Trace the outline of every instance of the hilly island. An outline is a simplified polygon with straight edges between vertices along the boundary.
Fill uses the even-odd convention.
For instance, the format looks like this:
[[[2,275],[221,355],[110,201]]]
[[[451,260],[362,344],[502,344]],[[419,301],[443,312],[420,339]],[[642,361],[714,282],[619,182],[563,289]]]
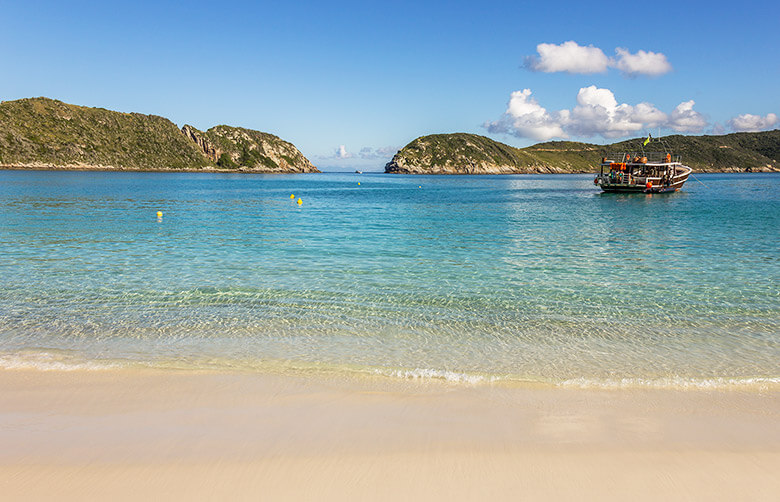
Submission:
[[[79,106],[41,97],[0,102],[0,166],[7,168],[42,168],[156,170],[216,170],[272,173],[293,172],[320,172],[294,145],[270,134],[243,128],[219,125],[204,132],[186,124],[181,130],[171,121],[163,117],[133,113],[124,113],[98,108]]]
[[[565,141],[555,141],[537,144],[526,148],[516,148],[479,135],[463,133],[429,135],[417,138],[401,149],[385,167],[386,173],[429,174],[503,174],[526,173],[589,173],[594,171],[602,156],[609,152],[627,151],[636,153],[641,150],[644,137],[612,144],[602,145]],[[777,159],[780,159],[780,130],[762,132],[740,133],[716,136],[689,136],[675,135],[663,137],[663,145],[682,157],[684,163],[699,172],[780,172]],[[652,147],[659,149],[654,142]]]
[[[0,168],[60,169],[189,170],[277,173],[320,172],[294,145],[271,134],[244,128],[220,125],[201,131],[190,125],[178,126],[164,117],[73,105],[41,97],[0,102]],[[604,145],[565,141],[551,141],[523,148],[516,148],[480,135],[463,133],[421,136],[402,148],[385,167],[386,173],[436,174],[590,173],[594,171],[601,157],[608,152],[621,151],[640,152],[643,138]],[[663,145],[683,157],[683,162],[699,172],[780,171],[780,130],[762,132],[738,133],[715,136],[664,136]]]

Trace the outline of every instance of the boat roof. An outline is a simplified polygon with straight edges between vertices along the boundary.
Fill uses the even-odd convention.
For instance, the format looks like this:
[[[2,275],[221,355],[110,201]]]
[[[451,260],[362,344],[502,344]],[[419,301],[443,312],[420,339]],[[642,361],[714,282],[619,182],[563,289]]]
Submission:
[[[645,159],[647,161],[641,163],[656,164],[680,163],[682,158],[678,155],[674,155],[667,151],[659,152],[644,152],[640,150],[638,151],[610,152],[605,155],[603,162],[607,164],[612,163],[627,163],[632,162],[634,158]]]

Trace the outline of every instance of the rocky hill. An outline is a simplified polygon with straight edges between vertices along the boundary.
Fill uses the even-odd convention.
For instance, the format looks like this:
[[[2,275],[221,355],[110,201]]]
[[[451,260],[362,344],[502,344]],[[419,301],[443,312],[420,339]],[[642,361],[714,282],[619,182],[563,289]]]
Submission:
[[[539,164],[535,167],[532,156],[524,154],[517,149],[482,136],[463,133],[427,135],[416,139],[401,149],[385,167],[385,171],[391,173],[452,174],[504,174],[530,172],[565,172],[557,166]]]
[[[3,167],[159,170],[179,170],[230,169],[263,172],[317,172],[316,168],[291,144],[269,134],[244,129],[219,126],[202,133],[188,126],[181,130],[171,121],[160,116],[117,112],[104,109],[73,105],[46,98],[31,98],[0,103],[0,163]],[[215,157],[204,145],[208,145],[220,154]]]
[[[440,174],[487,174],[592,172],[605,152],[620,151],[641,152],[644,137],[608,145],[600,145],[566,141],[547,142],[520,149],[477,135],[462,133],[421,136],[400,150],[385,167],[385,172],[393,173]],[[688,136],[676,135],[663,137],[663,142],[674,152],[681,155],[685,163],[700,172],[780,171],[780,130],[754,133],[738,133],[719,136]],[[659,149],[658,143],[653,143],[648,149]]]
[[[189,125],[185,125],[182,129],[183,133],[198,145],[202,152],[219,167],[224,169],[247,168],[258,171],[267,172],[318,172],[311,163],[294,145],[270,134],[247,129],[222,125],[213,127],[204,132],[200,131]]]

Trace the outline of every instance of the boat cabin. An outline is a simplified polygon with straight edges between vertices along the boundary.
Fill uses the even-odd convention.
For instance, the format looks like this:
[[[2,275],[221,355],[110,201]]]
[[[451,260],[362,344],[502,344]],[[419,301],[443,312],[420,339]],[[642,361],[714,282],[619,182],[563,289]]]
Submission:
[[[622,152],[608,154],[601,159],[600,173],[594,181],[605,191],[633,191],[654,192],[674,190],[678,189],[683,184],[678,182],[680,176],[684,173],[686,179],[690,169],[682,165],[680,155],[674,156],[668,152],[644,152],[638,153]]]

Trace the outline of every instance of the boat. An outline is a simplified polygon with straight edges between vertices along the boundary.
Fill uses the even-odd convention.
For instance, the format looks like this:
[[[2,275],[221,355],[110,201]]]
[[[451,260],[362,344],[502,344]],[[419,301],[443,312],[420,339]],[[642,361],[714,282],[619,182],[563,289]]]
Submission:
[[[600,171],[594,180],[594,184],[598,186],[605,192],[663,193],[678,191],[687,180],[692,171],[690,167],[683,165],[679,155],[673,155],[669,149],[664,146],[663,151],[645,152],[644,147],[650,141],[645,141],[643,147],[634,152],[609,153],[601,159]],[[660,139],[654,141],[663,143]]]
[[[358,170],[356,170],[355,173],[358,174],[362,174],[362,171]]]

